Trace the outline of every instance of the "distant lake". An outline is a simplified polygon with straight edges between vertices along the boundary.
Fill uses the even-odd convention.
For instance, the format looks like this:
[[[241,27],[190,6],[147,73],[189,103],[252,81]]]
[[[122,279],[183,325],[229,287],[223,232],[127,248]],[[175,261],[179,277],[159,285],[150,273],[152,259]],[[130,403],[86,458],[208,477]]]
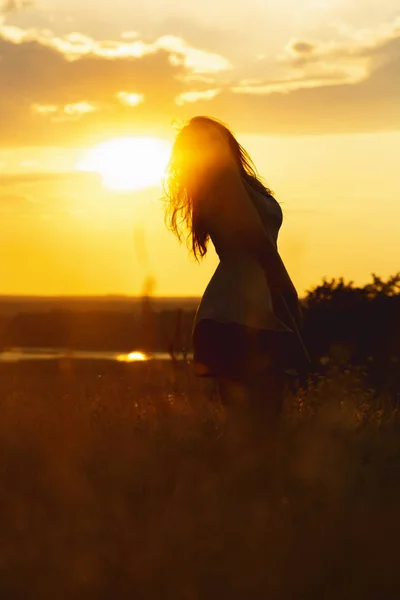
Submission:
[[[153,360],[170,361],[171,357],[169,353],[156,352],[154,353],[144,353],[140,351],[133,351],[129,353],[96,351],[79,351],[63,349],[41,348],[11,348],[0,352],[0,362],[11,363],[15,362],[28,361],[58,360],[63,359],[86,360],[95,360],[123,362],[127,363],[142,362]],[[178,353],[176,359],[182,359],[182,354]]]

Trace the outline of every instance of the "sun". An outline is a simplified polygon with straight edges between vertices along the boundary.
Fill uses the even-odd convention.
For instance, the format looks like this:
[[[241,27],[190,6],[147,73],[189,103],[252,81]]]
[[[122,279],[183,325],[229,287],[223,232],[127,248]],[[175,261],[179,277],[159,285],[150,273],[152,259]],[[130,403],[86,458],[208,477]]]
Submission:
[[[150,137],[123,137],[111,139],[89,150],[78,164],[77,168],[82,171],[98,173],[102,178],[104,185],[115,191],[123,191],[138,190],[158,185],[161,180],[168,162],[171,151],[171,144],[166,140]]]

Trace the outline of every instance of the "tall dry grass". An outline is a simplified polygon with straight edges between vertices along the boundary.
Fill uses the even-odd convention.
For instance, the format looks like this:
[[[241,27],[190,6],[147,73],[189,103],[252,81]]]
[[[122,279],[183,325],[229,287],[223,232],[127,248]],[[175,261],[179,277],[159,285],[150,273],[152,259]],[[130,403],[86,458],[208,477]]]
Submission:
[[[172,373],[168,364],[113,365],[102,363],[26,364],[0,366],[0,597],[5,600],[90,599],[274,599],[380,599],[400,597],[398,551],[400,528],[400,431],[398,411],[366,389],[360,372],[331,373],[314,381],[306,392],[289,396],[278,442],[247,451],[241,440],[224,435],[224,411],[217,401],[209,402],[187,369]]]

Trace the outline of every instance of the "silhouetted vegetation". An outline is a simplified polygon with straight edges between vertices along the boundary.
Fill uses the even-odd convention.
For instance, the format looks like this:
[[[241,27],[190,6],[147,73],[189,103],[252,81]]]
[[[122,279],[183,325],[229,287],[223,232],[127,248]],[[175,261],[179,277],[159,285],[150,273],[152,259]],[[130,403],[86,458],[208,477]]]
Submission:
[[[9,600],[48,600],[169,599],[244,599],[298,600],[347,598],[369,600],[400,596],[398,557],[400,485],[400,416],[396,401],[399,388],[399,275],[385,282],[376,277],[362,289],[341,280],[326,281],[309,292],[304,300],[306,337],[313,359],[313,372],[305,388],[290,390],[287,396],[282,426],[277,438],[267,437],[257,446],[226,425],[227,413],[216,396],[206,396],[187,361],[153,362],[132,364],[107,361],[76,361],[71,358],[40,362],[0,363],[0,597]],[[100,349],[164,348],[174,355],[189,344],[193,311],[167,307],[155,312],[152,298],[145,298],[132,310],[74,310],[63,308],[3,316],[0,335],[4,345],[69,346]]]
[[[1,541],[0,566],[0,597],[9,600],[100,600],[109,598],[150,600],[163,599],[248,599],[297,600],[350,598],[368,600],[399,597],[400,587],[398,555],[400,484],[400,423],[398,410],[369,393],[357,368],[316,378],[306,391],[288,397],[280,437],[276,444],[268,437],[260,447],[249,447],[240,435],[227,436],[224,408],[217,401],[207,402],[184,361],[178,370],[169,363],[124,364],[105,362],[55,362],[0,365],[0,519]]]
[[[305,335],[307,344],[315,364],[323,362],[327,365],[333,364],[345,367],[351,365],[364,367],[371,385],[381,392],[385,392],[397,400],[400,387],[400,273],[385,281],[374,275],[372,282],[362,287],[355,287],[353,282],[345,283],[343,279],[326,281],[309,292],[305,299]]]

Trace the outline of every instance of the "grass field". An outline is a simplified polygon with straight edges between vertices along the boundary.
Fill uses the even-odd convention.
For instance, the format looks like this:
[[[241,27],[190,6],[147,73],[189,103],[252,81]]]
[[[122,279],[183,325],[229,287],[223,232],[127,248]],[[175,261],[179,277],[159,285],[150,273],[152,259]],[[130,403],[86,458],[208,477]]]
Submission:
[[[117,364],[90,362],[0,364],[0,598],[5,600],[124,599],[308,599],[391,599],[400,597],[399,543],[400,537],[400,420],[397,410],[382,398],[374,398],[357,371],[335,373],[316,379],[307,391],[288,396],[280,438],[274,446],[268,439],[257,451],[226,435],[224,410],[216,400],[208,400],[186,366],[174,371],[168,363]]]

